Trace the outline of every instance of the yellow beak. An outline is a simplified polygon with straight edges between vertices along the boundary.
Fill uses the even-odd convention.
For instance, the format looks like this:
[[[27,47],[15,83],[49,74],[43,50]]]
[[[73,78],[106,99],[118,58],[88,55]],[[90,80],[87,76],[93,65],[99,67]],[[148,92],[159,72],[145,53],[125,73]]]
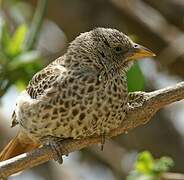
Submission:
[[[151,57],[156,56],[155,53],[152,52],[152,51],[145,47],[138,44],[135,44],[133,49],[131,49],[131,50],[127,55],[127,60],[134,60],[147,57]]]

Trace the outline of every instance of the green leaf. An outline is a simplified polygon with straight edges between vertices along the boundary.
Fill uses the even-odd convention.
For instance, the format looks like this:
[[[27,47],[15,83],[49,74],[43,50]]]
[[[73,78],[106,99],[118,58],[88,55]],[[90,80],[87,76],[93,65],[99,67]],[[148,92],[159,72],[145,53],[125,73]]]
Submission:
[[[17,89],[20,91],[24,90],[26,87],[26,83],[24,81],[20,80],[19,80],[15,82]]]
[[[143,152],[139,154],[135,164],[135,169],[128,174],[127,180],[158,180],[161,174],[162,173],[167,171],[171,169],[170,168],[174,166],[174,164],[173,160],[169,157],[162,157],[159,159],[154,160],[150,152],[146,151]]]
[[[1,45],[0,46],[1,46],[1,50],[5,51],[9,44],[10,44],[11,40],[11,36],[6,23],[5,24],[4,20],[0,19],[1,24],[0,25],[0,41]]]
[[[9,59],[3,51],[0,51],[0,64],[2,65],[6,65],[9,60]]]
[[[157,159],[154,165],[153,170],[154,174],[160,174],[164,172],[166,172],[171,169],[174,165],[174,161],[169,157],[164,157],[160,158],[158,161]]]
[[[22,52],[23,44],[23,43],[25,39],[26,34],[28,29],[26,24],[23,24],[19,26],[13,35],[13,38],[12,36],[11,41],[8,46],[6,50],[7,54],[14,57]]]
[[[154,164],[154,160],[150,152],[146,151],[143,152],[138,155],[137,161],[135,165],[135,168],[137,172],[145,174],[151,174]]]
[[[9,64],[9,68],[14,69],[18,67],[19,66],[24,66],[26,64],[27,66],[27,64],[35,62],[39,60],[40,58],[40,53],[38,51],[34,50],[32,51],[25,52],[15,57]]]
[[[128,88],[129,92],[139,91],[144,90],[145,85],[145,81],[144,76],[138,64],[139,63],[134,63],[134,64],[130,70],[129,70],[127,74],[128,84]]]
[[[0,42],[2,42],[3,32],[4,25],[5,23],[3,18],[2,17],[1,15],[0,18]]]

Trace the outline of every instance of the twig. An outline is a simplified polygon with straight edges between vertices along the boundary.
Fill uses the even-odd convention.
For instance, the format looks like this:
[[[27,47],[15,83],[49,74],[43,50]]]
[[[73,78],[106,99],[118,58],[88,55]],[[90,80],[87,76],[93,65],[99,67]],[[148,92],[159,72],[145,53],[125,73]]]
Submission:
[[[34,15],[30,28],[30,30],[29,30],[27,38],[25,42],[25,50],[29,50],[33,48],[35,44],[36,39],[39,34],[40,28],[43,22],[44,16],[46,12],[48,0],[39,0],[38,3],[35,14]]]
[[[150,0],[144,0],[145,2],[149,4],[154,8],[158,10],[165,18],[173,24],[180,28],[182,30],[184,30],[183,14],[184,10],[184,5],[183,0],[164,0],[160,1]]]
[[[141,92],[136,92],[135,95],[136,98],[130,103],[131,107],[132,107],[126,117],[121,126],[113,130],[109,134],[109,138],[115,136],[122,134],[138,126],[146,123],[150,121],[152,116],[161,108],[167,105],[180,100],[184,99],[184,81],[173,86],[166,88],[147,93]],[[36,166],[45,162],[49,160],[53,159],[54,155],[50,147],[49,146],[45,146],[30,152],[26,153],[2,162],[0,162],[0,178],[4,178],[22,170]],[[101,142],[101,137],[90,137],[85,139],[75,140],[68,140],[61,142],[60,149],[63,155],[67,154],[98,143]]]
[[[184,180],[184,174],[177,173],[173,173],[167,172],[168,173],[163,173],[161,176],[161,180]]]

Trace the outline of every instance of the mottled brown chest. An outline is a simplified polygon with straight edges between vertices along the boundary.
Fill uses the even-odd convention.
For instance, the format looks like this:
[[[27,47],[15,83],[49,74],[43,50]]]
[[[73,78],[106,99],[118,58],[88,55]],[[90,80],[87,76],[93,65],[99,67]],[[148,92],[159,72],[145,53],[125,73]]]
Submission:
[[[113,79],[106,84],[105,85],[97,96],[97,103],[100,102],[101,102],[101,108],[97,109],[97,115],[99,120],[95,123],[95,127],[97,130],[98,134],[105,132],[109,132],[109,130],[113,129],[119,126],[119,125],[123,120],[125,116],[127,108],[127,100],[128,95],[127,90],[126,80],[120,77]],[[101,113],[101,117],[100,115]]]
[[[38,103],[35,108],[38,113],[31,114],[33,107],[30,106],[30,110],[29,117],[25,117],[23,121],[22,126],[30,132],[34,136],[38,138],[48,136],[54,136],[64,138],[79,138],[88,136],[92,136],[94,134],[98,134],[98,135],[109,132],[109,130],[116,128],[120,124],[124,118],[127,105],[127,95],[126,80],[120,77],[112,79],[112,80],[105,83],[100,81],[98,77],[94,74],[87,74],[83,75],[75,73],[69,73],[67,76],[58,78],[57,83],[51,90],[47,92],[43,98]]]

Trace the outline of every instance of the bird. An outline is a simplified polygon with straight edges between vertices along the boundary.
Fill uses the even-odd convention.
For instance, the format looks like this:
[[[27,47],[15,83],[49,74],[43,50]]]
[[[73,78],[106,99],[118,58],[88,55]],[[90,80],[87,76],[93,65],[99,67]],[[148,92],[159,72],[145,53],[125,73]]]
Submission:
[[[0,161],[2,161],[32,150],[41,146],[50,145],[56,157],[54,159],[62,164],[62,158],[58,148],[58,142],[68,139],[80,139],[95,136],[100,136],[103,144],[105,138],[111,130],[117,128],[123,121],[129,109],[128,98],[127,79],[126,74],[136,59],[155,56],[151,50],[134,42],[126,35],[118,30],[109,28],[98,27],[86,32],[82,33],[71,42],[65,54],[52,62],[43,69],[35,74],[29,83],[26,89],[21,93],[16,102],[16,106],[12,116],[12,127],[19,125],[17,134],[0,153]]]

